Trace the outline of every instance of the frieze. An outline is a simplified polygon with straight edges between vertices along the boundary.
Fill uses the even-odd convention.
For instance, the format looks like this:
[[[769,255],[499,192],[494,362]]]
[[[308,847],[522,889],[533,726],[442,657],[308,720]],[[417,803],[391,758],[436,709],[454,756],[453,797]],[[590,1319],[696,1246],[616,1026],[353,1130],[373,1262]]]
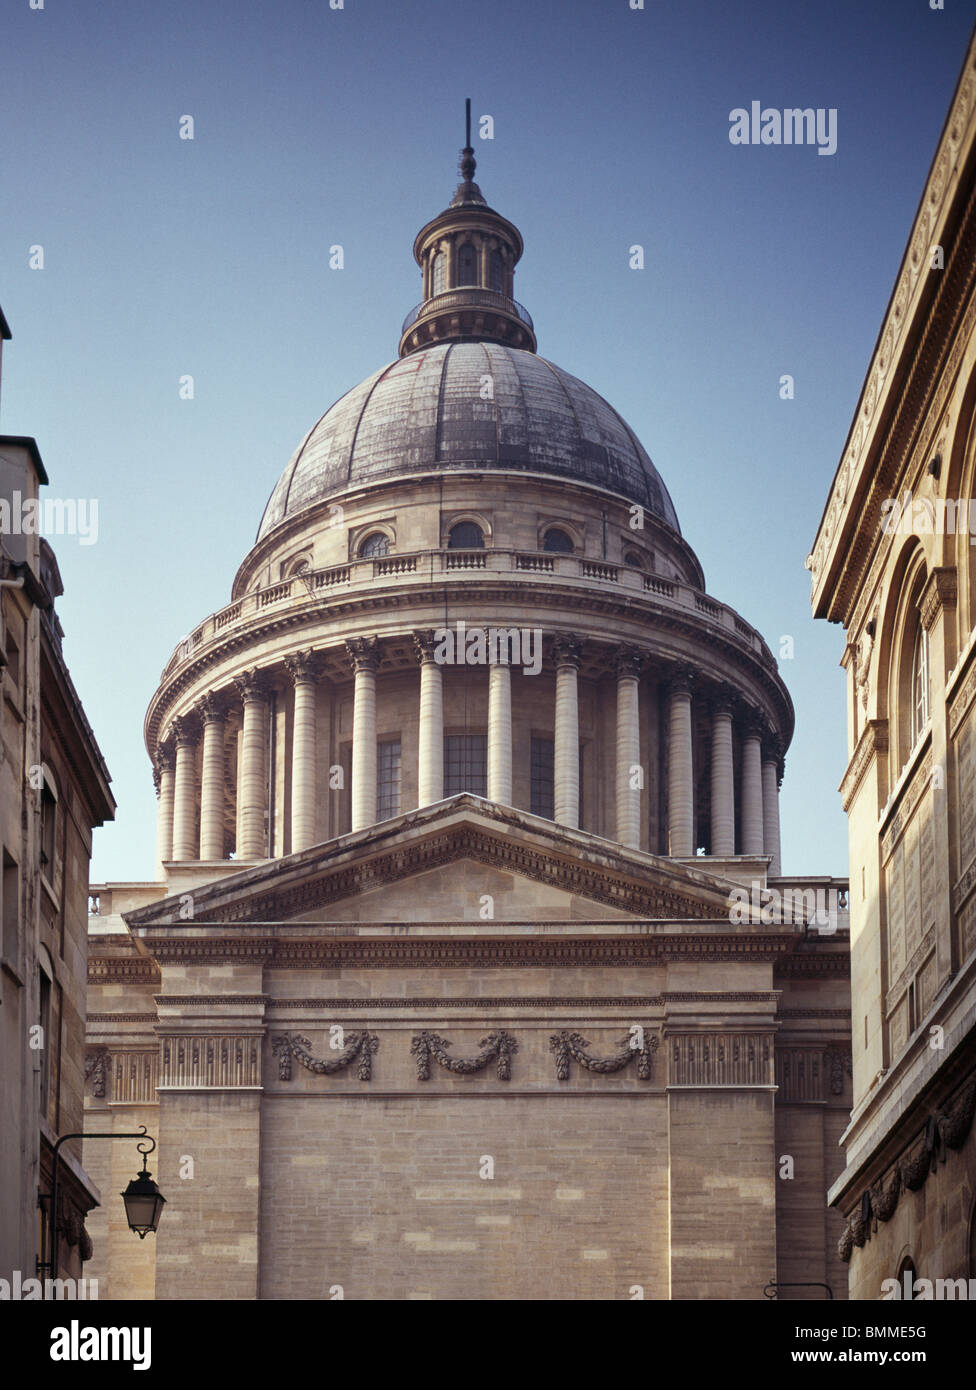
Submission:
[[[772,1033],[729,1032],[670,1034],[667,1041],[669,1064],[669,1084],[673,1086],[700,1086],[775,1085]]]
[[[88,981],[95,984],[113,982],[144,983],[159,983],[160,973],[155,962],[144,957],[105,957],[92,954],[89,960]],[[98,951],[91,939],[89,943],[89,952]]]
[[[611,1074],[621,1070],[636,1058],[638,1080],[649,1080],[651,1075],[651,1055],[659,1046],[659,1036],[647,1026],[635,1025],[635,1029],[620,1042],[621,1051],[609,1057],[598,1058],[588,1053],[589,1041],[576,1031],[562,1030],[550,1037],[550,1050],[554,1053],[557,1079],[562,1082],[569,1078],[571,1060],[590,1072],[601,1074]]]
[[[205,1086],[222,1088],[259,1087],[261,1083],[259,1059],[259,1038],[256,1034],[210,1035],[179,1035],[162,1036],[162,1063],[160,1085],[170,1088]]]
[[[447,1051],[451,1043],[434,1032],[425,1030],[411,1038],[410,1050],[416,1061],[418,1081],[429,1081],[431,1073],[430,1066],[432,1058],[442,1067],[456,1074],[473,1074],[486,1068],[492,1061],[496,1062],[496,1073],[498,1081],[509,1081],[511,1076],[511,1058],[518,1050],[518,1044],[514,1036],[503,1030],[490,1033],[479,1041],[481,1052],[474,1057],[462,1058],[451,1057]]]
[[[505,938],[373,938],[250,940],[217,937],[169,938],[153,935],[149,944],[155,958],[161,962],[208,963],[242,959],[280,969],[326,969],[347,968],[462,969],[497,966],[534,968],[541,965],[564,968],[595,964],[617,968],[652,965],[668,961],[775,961],[796,946],[796,936],[756,934],[751,936],[734,934],[702,937],[669,936]],[[834,955],[834,961],[846,966],[847,952]],[[843,973],[843,969],[831,969],[830,973]]]
[[[360,1081],[369,1082],[372,1076],[372,1057],[379,1049],[379,1038],[373,1033],[365,1030],[361,1032],[351,1032],[343,1038],[344,1044],[335,1057],[323,1059],[313,1057],[307,1050],[311,1045],[309,1039],[298,1035],[278,1034],[272,1036],[272,1050],[278,1061],[278,1072],[279,1080],[287,1081],[292,1079],[292,1058],[308,1071],[317,1075],[332,1075],[349,1067],[353,1062],[358,1060],[357,1074]]]
[[[151,1050],[145,1049],[121,1052],[113,1051],[111,1059],[112,1103],[133,1102],[144,1102],[155,1103],[159,1074],[159,1048],[155,1047]]]
[[[671,992],[653,996],[508,996],[504,997],[470,996],[435,997],[426,996],[379,998],[375,997],[297,998],[274,998],[266,1000],[268,1009],[319,1009],[325,1012],[344,1012],[350,1009],[419,1009],[472,1008],[490,1010],[501,1008],[538,1009],[567,1008],[625,1008],[632,1009],[660,1007],[669,1002],[743,1003],[747,1002],[775,1004],[778,996],[775,992]],[[824,1016],[849,1018],[849,1012],[844,1010],[820,1011]],[[812,1016],[819,1011],[793,1011],[793,1016],[802,1017]],[[219,995],[211,1002],[220,1002]]]

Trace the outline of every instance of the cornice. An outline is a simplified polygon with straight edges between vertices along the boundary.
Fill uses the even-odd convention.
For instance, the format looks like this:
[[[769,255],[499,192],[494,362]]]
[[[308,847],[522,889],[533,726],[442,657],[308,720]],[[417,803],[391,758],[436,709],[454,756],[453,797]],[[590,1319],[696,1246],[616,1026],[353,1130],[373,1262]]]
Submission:
[[[967,299],[973,272],[972,247],[966,244],[973,234],[971,195],[952,242],[948,264],[942,273],[928,269],[930,245],[944,240],[947,221],[956,203],[963,172],[959,154],[965,150],[965,166],[971,166],[972,149],[976,51],[971,43],[926,183],[861,394],[841,462],[831,488],[812,554],[815,613],[849,623],[850,605],[841,605],[839,592],[864,593],[863,577],[871,555],[863,519],[876,514],[879,477],[856,508],[849,506],[859,485],[864,479],[867,461],[879,434],[876,407],[891,413],[891,402],[905,369],[904,358],[925,301],[929,304],[920,345],[907,372],[908,389],[899,391],[894,423],[880,453],[885,483],[900,473],[928,386],[935,380],[951,334],[947,329],[937,336],[931,328],[947,302],[950,322],[958,319],[957,308]],[[850,542],[843,573],[826,585],[826,573],[856,509],[862,529]],[[906,431],[905,422],[910,414],[914,428]],[[940,274],[934,289],[931,275]]]
[[[714,652],[719,669],[707,677],[719,681],[727,679],[730,666],[741,674],[744,684],[761,692],[774,712],[778,730],[787,745],[792,737],[795,719],[791,697],[774,663],[770,667],[745,639],[715,625],[705,612],[661,603],[650,593],[631,592],[607,593],[581,587],[527,580],[518,571],[465,580],[461,589],[444,588],[452,603],[513,605],[530,598],[535,607],[558,609],[558,620],[551,625],[554,633],[573,622],[580,611],[632,622],[637,614],[644,619],[646,631],[686,639],[702,652]],[[380,641],[412,642],[412,631],[431,626],[423,616],[430,608],[430,585],[409,583],[341,598],[335,594],[255,621],[215,639],[158,687],[147,712],[143,734],[151,757],[156,752],[161,726],[187,691],[199,685],[201,697],[211,685],[221,687],[217,668],[235,654],[266,644],[275,637],[296,629],[295,651],[312,646],[324,660],[338,656],[349,669],[345,678],[352,680],[352,667],[344,642],[333,637],[337,618],[371,615],[362,628],[376,634],[378,614],[392,613],[407,623],[408,631],[378,634]],[[637,642],[628,637],[628,644],[659,660],[689,659],[685,653],[658,649],[645,639]],[[309,629],[319,625],[330,634],[329,647],[318,647]],[[292,652],[274,655],[266,671],[281,669],[282,680],[288,680],[284,658]],[[415,603],[419,611],[416,619],[403,619],[403,608]],[[229,674],[224,684],[229,687],[234,679]]]
[[[460,796],[442,807],[406,813],[377,834],[358,832],[358,840],[304,852],[236,874],[199,890],[195,895],[193,927],[213,923],[284,923],[330,904],[465,859],[517,874],[550,887],[638,916],[660,920],[728,921],[728,886],[654,856],[631,856],[618,845],[577,831],[561,831],[533,823],[533,817]],[[175,896],[122,914],[133,932],[187,925],[179,915]]]
[[[595,965],[624,968],[655,966],[671,961],[776,962],[796,943],[792,935],[637,936],[622,938],[470,938],[338,938],[300,940],[268,936],[255,939],[229,935],[169,936],[159,927],[147,942],[157,962],[196,964],[243,960],[276,969],[447,969],[573,967]],[[426,1000],[430,1008],[444,1001]]]

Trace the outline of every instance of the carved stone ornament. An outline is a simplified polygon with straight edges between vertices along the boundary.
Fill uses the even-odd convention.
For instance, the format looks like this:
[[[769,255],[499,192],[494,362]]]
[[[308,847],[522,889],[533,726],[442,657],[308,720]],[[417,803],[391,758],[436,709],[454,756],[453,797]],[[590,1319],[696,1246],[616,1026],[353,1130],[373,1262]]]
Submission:
[[[913,1157],[903,1159],[900,1168],[902,1184],[910,1191],[917,1191],[923,1186],[931,1169],[932,1155],[923,1147]]]
[[[418,1081],[430,1080],[430,1065],[432,1056],[441,1067],[457,1074],[471,1074],[484,1069],[493,1061],[497,1062],[496,1073],[499,1081],[509,1081],[511,1074],[511,1058],[518,1050],[517,1040],[506,1031],[493,1032],[480,1040],[479,1047],[483,1050],[474,1057],[463,1059],[450,1057],[445,1049],[451,1045],[449,1041],[432,1032],[425,1030],[411,1038],[411,1051],[416,1061]]]
[[[369,1082],[372,1076],[372,1056],[380,1049],[378,1036],[368,1031],[346,1033],[344,1046],[334,1058],[324,1059],[315,1058],[306,1050],[310,1045],[309,1039],[298,1035],[279,1034],[272,1036],[272,1051],[278,1057],[279,1079],[285,1081],[292,1080],[292,1059],[297,1060],[305,1069],[314,1074],[332,1075],[348,1067],[358,1058],[359,1062],[357,1074],[360,1081]]]
[[[639,1048],[631,1047],[632,1037],[626,1037],[621,1041],[622,1052],[604,1059],[592,1056],[585,1050],[591,1045],[580,1033],[563,1030],[550,1037],[550,1049],[555,1055],[557,1080],[568,1080],[571,1060],[591,1072],[607,1075],[621,1070],[636,1057],[638,1078],[643,1081],[651,1078],[651,1054],[658,1049],[659,1038],[647,1027],[641,1030],[641,1044]]]
[[[85,1080],[92,1080],[92,1093],[95,1099],[105,1099],[108,1054],[106,1048],[90,1049],[86,1055],[85,1068]]]
[[[887,1222],[895,1212],[901,1189],[901,1174],[899,1169],[895,1168],[886,1187],[881,1182],[870,1188],[871,1208],[873,1215],[882,1222]],[[877,1225],[875,1221],[875,1230]]]
[[[845,1070],[848,1076],[852,1076],[852,1055],[836,1049],[829,1049],[825,1054],[825,1060],[829,1068],[831,1095],[843,1095],[844,1087],[844,1076]]]
[[[853,1250],[854,1244],[853,1235],[850,1224],[846,1223],[843,1232],[838,1241],[837,1250],[839,1258],[845,1263],[849,1263]]]
[[[937,1118],[938,1133],[943,1146],[956,1150],[960,1149],[965,1141],[971,1126],[976,1105],[976,1079],[972,1079],[964,1089],[948,1112],[939,1114]]]

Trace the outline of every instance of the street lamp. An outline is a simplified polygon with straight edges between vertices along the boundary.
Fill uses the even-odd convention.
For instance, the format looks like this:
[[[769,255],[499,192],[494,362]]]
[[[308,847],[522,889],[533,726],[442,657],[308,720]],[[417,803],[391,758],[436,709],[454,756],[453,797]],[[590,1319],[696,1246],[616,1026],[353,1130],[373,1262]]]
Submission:
[[[49,1215],[50,1233],[49,1245],[50,1259],[46,1262],[38,1261],[38,1272],[48,1271],[51,1283],[58,1278],[57,1210],[58,1174],[61,1144],[76,1138],[113,1140],[128,1139],[143,1141],[136,1146],[143,1160],[142,1170],[122,1194],[130,1229],[143,1240],[149,1231],[156,1232],[165,1200],[146,1168],[146,1158],[156,1147],[155,1139],[147,1135],[146,1125],[141,1125],[139,1133],[97,1133],[79,1132],[60,1136],[54,1145]]]
[[[165,1200],[146,1167],[146,1158],[155,1148],[155,1141],[151,1141],[149,1148],[137,1143],[137,1148],[143,1158],[143,1167],[138,1176],[130,1181],[122,1196],[130,1229],[142,1239],[151,1231],[156,1233]]]

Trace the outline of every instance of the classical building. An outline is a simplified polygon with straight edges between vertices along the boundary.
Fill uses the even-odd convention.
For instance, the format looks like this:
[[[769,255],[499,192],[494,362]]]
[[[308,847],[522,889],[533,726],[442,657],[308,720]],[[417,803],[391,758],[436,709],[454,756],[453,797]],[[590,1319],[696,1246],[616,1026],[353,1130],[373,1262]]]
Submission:
[[[108,774],[64,661],[61,628],[54,606],[63,589],[53,551],[30,519],[47,476],[34,438],[0,435],[0,621],[2,628],[0,723],[0,1048],[0,1280],[16,1288],[38,1276],[38,1261],[49,1261],[52,1158],[58,1135],[81,1131],[83,1121],[89,864],[93,829],[115,814]],[[100,1196],[82,1165],[80,1140],[60,1149],[57,1275],[78,1279],[91,1248],[83,1221]],[[0,313],[0,337],[9,338],[9,329]]]
[[[971,1279],[976,1277],[976,1142],[972,1126],[976,1089],[976,595],[974,476],[976,469],[976,45],[973,41],[948,113],[811,556],[814,613],[845,628],[849,763],[840,788],[850,824],[850,850],[854,1111],[844,1137],[847,1166],[832,1188],[831,1201],[846,1219],[840,1252],[849,1263],[851,1297],[877,1299],[885,1279]]]
[[[109,1298],[757,1298],[778,1278],[784,1296],[820,1297],[845,1276],[835,1250],[842,1223],[824,1204],[850,1102],[846,881],[781,877],[778,789],[795,716],[767,642],[742,617],[710,595],[662,480],[630,427],[598,393],[539,355],[532,318],[513,296],[522,236],[482,198],[466,146],[455,198],[414,240],[423,296],[402,327],[397,359],[342,396],[309,431],[277,482],[225,608],[204,620],[168,661],[144,724],[159,795],[157,881],[99,886],[93,921],[88,1043],[98,1072],[88,1103],[101,1128],[145,1122],[160,1139],[159,1181],[169,1203],[157,1239],[136,1248],[115,1210],[94,1216],[95,1268]],[[130,1158],[124,1147],[85,1155],[108,1191],[123,1181]]]

